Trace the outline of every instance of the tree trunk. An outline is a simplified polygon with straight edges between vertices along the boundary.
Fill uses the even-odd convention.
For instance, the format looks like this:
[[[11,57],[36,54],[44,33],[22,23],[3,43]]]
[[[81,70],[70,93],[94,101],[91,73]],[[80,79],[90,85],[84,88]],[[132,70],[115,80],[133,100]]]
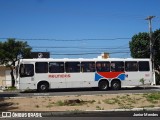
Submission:
[[[13,88],[15,85],[15,81],[13,69],[11,66],[11,73],[10,71],[11,79],[11,84]]]
[[[11,79],[11,83],[12,87],[15,87],[15,81],[14,74],[14,70],[13,65],[15,68],[15,61],[12,61],[12,63],[10,67],[11,73],[10,71]]]

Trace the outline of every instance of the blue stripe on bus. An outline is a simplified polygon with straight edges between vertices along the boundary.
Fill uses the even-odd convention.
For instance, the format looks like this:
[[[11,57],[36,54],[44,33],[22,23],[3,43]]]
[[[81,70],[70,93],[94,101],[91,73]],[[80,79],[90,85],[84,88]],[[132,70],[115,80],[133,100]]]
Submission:
[[[121,74],[117,77],[121,80],[125,80],[125,74]]]
[[[104,77],[100,76],[97,72],[95,75],[95,81],[98,81],[102,78]]]

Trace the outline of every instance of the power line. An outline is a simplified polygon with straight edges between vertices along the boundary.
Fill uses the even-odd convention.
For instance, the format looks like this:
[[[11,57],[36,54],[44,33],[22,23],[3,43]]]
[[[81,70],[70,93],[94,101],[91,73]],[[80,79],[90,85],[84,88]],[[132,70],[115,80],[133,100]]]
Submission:
[[[84,51],[81,53],[66,53],[68,51],[65,51],[65,53],[59,53],[54,51],[56,53],[51,53],[51,55],[55,55],[59,56],[64,55],[72,56],[81,55],[94,55],[101,54],[104,50],[118,50],[118,51],[114,51],[109,53],[110,54],[117,54],[130,53],[129,51],[125,51],[127,49],[128,49],[130,48],[125,46],[127,46],[126,44],[122,46],[112,47],[86,47],[80,46],[82,47],[72,46],[32,46],[33,49],[51,49],[49,48],[54,49],[74,49],[91,50],[90,52],[88,51],[84,52]],[[35,41],[66,41],[66,42],[70,41],[74,42],[72,41],[108,41],[119,40],[123,40],[132,39],[130,38],[122,37],[124,38],[112,38],[90,39],[71,39],[73,40],[69,39],[27,39],[13,38],[16,40],[20,40]],[[9,38],[0,38],[1,39],[5,40]],[[102,50],[103,50],[102,52],[97,52],[101,50]],[[123,50],[123,51],[121,51],[119,50]],[[46,50],[49,51],[51,50]],[[94,50],[95,52],[92,51]]]
[[[119,40],[123,40],[132,39],[130,38],[125,37],[121,38],[104,38],[90,39],[57,39],[51,38],[52,39],[39,38],[31,39],[23,38],[13,38],[16,40],[20,40],[33,41],[108,41]],[[11,38],[0,38],[0,39],[5,40],[9,39]]]
[[[127,49],[130,47],[120,47],[122,48],[118,47],[81,47],[67,46],[69,47],[65,46],[32,46],[32,48],[46,48],[59,49],[65,48],[66,49],[94,49],[92,50],[97,49],[95,50],[100,49],[102,50],[103,49]]]
[[[58,53],[53,54],[53,53],[49,55],[71,55],[69,56],[75,55],[73,56],[78,55],[85,55],[98,54],[102,54],[100,52],[94,53],[96,52],[92,53],[93,52],[89,53],[65,53],[67,54],[64,53],[60,54],[62,53],[56,54]],[[129,52],[125,51],[127,52],[112,52],[108,54],[113,54],[126,53],[131,53]]]

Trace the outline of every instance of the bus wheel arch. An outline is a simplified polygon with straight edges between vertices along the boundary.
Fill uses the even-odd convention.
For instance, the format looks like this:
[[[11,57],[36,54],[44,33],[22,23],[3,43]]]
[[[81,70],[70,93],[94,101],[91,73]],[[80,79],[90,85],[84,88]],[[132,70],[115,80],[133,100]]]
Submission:
[[[48,82],[44,80],[39,82],[38,81],[37,88],[38,92],[47,92],[49,89],[49,82]]]
[[[113,90],[117,90],[121,89],[121,81],[118,79],[113,79],[111,82],[111,89]]]
[[[101,79],[98,84],[98,86],[99,90],[104,91],[106,91],[109,87],[109,81],[106,79]]]

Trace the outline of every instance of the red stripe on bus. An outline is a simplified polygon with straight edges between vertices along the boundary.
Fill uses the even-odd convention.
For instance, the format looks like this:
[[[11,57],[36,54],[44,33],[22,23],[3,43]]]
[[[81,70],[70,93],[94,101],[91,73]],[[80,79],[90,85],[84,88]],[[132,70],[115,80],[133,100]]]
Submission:
[[[117,76],[121,74],[125,72],[98,72],[98,74],[106,78],[114,78],[119,77]]]

